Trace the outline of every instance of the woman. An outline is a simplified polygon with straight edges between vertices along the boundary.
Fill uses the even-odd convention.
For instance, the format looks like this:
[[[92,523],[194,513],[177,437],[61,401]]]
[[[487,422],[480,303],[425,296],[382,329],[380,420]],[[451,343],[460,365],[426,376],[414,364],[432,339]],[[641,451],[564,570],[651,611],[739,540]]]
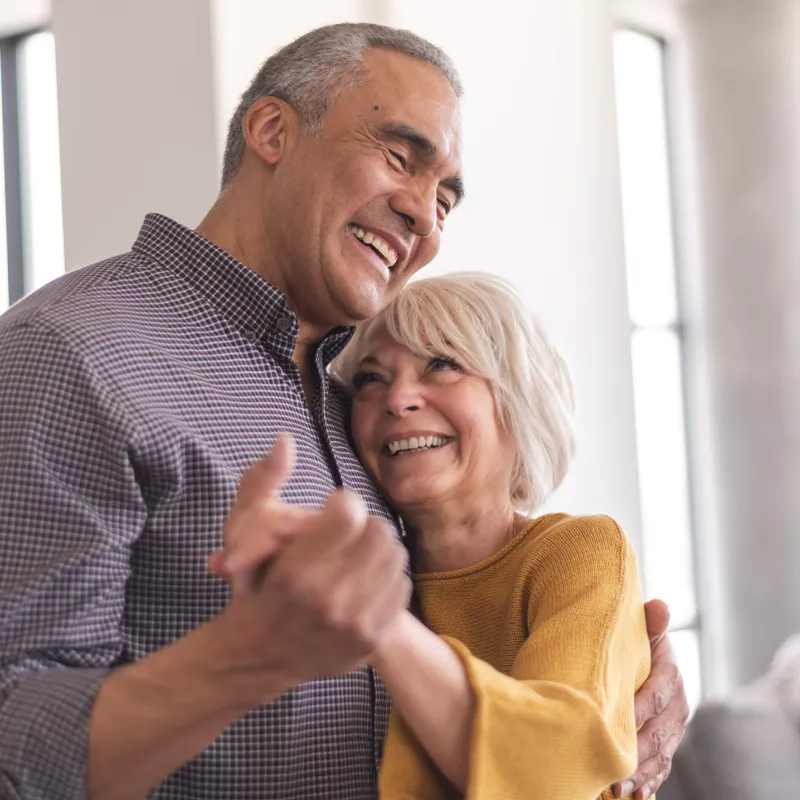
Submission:
[[[563,362],[507,283],[487,275],[468,273],[419,281],[408,286],[388,308],[362,326],[332,368],[333,377],[353,392],[352,437],[361,460],[405,522],[408,531],[417,599],[424,624],[406,612],[372,659],[392,694],[394,709],[379,782],[382,799],[464,796],[469,799],[532,798],[591,800],[636,768],[636,736],[632,698],[648,674],[650,656],[634,553],[617,524],[606,517],[529,516],[561,484],[573,449],[571,385]]]

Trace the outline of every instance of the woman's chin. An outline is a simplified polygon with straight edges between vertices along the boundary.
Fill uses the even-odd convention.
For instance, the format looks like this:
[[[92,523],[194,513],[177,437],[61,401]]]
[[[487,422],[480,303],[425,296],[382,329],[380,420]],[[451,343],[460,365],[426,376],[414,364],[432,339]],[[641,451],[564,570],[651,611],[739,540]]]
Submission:
[[[398,485],[385,487],[385,493],[391,503],[401,515],[407,510],[421,511],[437,505],[442,497],[442,492],[437,490],[436,486],[429,481],[414,480],[416,481],[405,481]]]

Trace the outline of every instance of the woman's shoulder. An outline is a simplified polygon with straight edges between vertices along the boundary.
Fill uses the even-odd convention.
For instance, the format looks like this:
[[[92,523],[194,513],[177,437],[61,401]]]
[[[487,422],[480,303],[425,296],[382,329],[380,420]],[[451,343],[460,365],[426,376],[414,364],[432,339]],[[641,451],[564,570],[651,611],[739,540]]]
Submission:
[[[574,570],[580,567],[594,571],[606,570],[615,565],[621,567],[635,560],[635,554],[630,541],[618,523],[611,517],[604,515],[585,515],[575,516],[563,513],[554,513],[530,521],[523,534],[526,538],[524,563],[535,572],[550,567]]]
[[[642,602],[635,551],[620,525],[613,519],[604,515],[573,516],[565,514],[555,514],[531,523],[533,535],[527,541],[517,577],[517,586],[526,600],[529,626],[533,627],[540,614],[576,606],[582,609],[581,614],[587,619],[605,619],[609,615],[616,615],[622,607],[636,608],[638,626]]]

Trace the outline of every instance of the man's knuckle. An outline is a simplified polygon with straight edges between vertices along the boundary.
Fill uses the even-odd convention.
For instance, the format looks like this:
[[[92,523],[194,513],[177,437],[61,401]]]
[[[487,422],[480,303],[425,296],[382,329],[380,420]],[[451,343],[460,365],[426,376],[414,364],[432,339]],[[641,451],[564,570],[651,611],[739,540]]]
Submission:
[[[653,753],[657,753],[661,751],[666,737],[664,730],[659,728],[652,731],[650,735],[650,743]]]
[[[659,751],[656,755],[656,769],[659,774],[669,768],[671,764],[671,756],[665,752]]]

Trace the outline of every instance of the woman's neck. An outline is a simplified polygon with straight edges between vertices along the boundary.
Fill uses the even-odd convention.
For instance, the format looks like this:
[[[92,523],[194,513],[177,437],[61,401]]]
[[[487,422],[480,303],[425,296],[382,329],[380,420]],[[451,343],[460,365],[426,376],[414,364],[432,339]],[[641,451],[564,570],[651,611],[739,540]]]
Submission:
[[[504,547],[524,526],[525,520],[515,513],[512,505],[508,502],[500,506],[496,503],[469,507],[459,503],[449,503],[423,509],[415,509],[403,518],[414,535],[415,546],[414,559],[414,572],[425,573],[457,570],[483,561]]]

